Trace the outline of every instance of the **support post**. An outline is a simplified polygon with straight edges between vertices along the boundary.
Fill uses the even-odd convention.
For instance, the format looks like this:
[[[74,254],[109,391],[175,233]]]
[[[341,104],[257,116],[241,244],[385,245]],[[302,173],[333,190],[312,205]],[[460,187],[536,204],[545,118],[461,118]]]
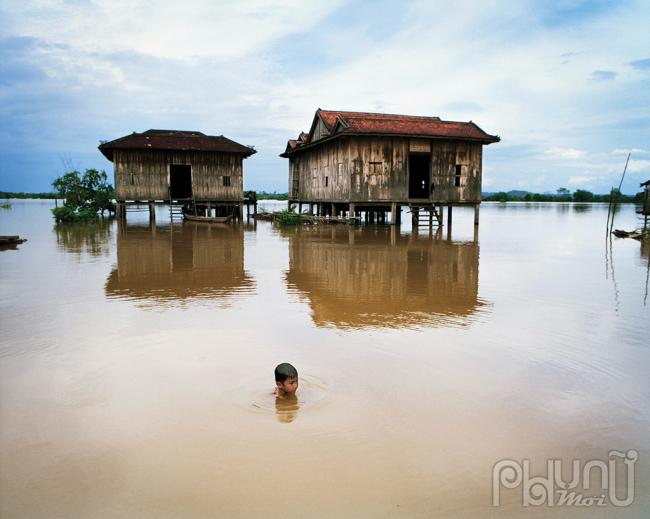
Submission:
[[[478,204],[474,206],[474,225],[477,226],[479,225],[479,208],[480,206]]]
[[[355,204],[350,202],[349,207],[348,215],[350,218],[354,218],[355,216]]]
[[[121,220],[126,221],[126,207],[124,202],[117,202],[116,205],[116,217]]]
[[[299,202],[298,205],[298,213],[301,214],[302,214],[302,202]]]
[[[155,224],[156,219],[155,202],[151,201],[149,203],[149,215],[150,223]]]
[[[447,224],[449,231],[451,230],[452,222],[452,205],[448,206],[447,215]]]
[[[309,204],[308,213],[310,216],[313,215],[314,212],[313,207],[314,204],[310,202]]]
[[[243,221],[243,201],[240,201],[239,205],[238,206],[238,218],[240,222]]]
[[[337,215],[337,210],[336,205],[335,203],[331,203],[331,215],[332,217],[336,217]]]
[[[391,225],[396,225],[397,223],[397,205],[395,202],[391,203]]]

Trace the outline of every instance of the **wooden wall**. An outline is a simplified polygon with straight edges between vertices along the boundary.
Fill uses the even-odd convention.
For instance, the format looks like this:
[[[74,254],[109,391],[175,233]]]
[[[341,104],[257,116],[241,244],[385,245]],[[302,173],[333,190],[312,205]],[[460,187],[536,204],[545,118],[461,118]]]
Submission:
[[[463,141],[442,141],[393,137],[343,137],[295,154],[289,161],[289,196],[291,200],[339,202],[408,202],[408,167],[409,153],[429,149],[431,156],[431,177],[435,185],[430,201],[437,202],[480,203],[482,156],[482,144]],[[455,173],[457,164],[461,165],[461,186],[455,187]],[[295,180],[297,175],[298,179],[297,191]]]
[[[168,200],[169,164],[192,165],[192,188],[194,196],[197,200],[222,201],[240,201],[243,197],[243,160],[241,155],[203,152],[173,152],[153,150],[148,151],[132,150],[114,150],[115,187],[117,200]],[[230,186],[223,186],[223,176],[230,176]]]

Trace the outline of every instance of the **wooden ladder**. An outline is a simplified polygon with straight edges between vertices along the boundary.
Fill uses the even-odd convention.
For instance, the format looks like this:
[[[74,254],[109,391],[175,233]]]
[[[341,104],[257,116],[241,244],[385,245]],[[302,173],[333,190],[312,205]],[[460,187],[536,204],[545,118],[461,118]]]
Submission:
[[[434,227],[432,226],[442,227],[442,217],[441,213],[435,205],[419,205],[409,204],[410,211],[412,214],[413,225],[417,227]]]

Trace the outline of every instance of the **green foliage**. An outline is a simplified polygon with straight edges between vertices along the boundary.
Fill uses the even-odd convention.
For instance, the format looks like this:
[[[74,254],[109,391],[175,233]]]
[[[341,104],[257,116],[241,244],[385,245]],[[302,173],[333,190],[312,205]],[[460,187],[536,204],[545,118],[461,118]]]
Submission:
[[[114,200],[115,194],[113,187],[108,182],[108,178],[105,172],[94,169],[88,169],[82,174],[76,171],[69,172],[55,180],[52,185],[56,191],[57,198],[64,198],[64,205],[52,210],[56,222],[65,221],[85,221],[97,217],[97,212],[103,215],[107,211],[112,214],[115,210]]]
[[[573,201],[576,202],[593,202],[594,200],[594,194],[586,190],[583,190],[577,189],[573,195]]]
[[[7,202],[5,203],[0,203],[0,209],[11,209],[12,206],[11,203]]]
[[[14,192],[8,192],[0,191],[0,199],[52,199],[56,198],[56,193],[36,193]]]
[[[282,193],[270,192],[260,191],[256,193],[257,200],[288,200],[288,193]]]
[[[64,222],[82,222],[97,219],[97,212],[88,208],[83,208],[76,211],[70,207],[65,205],[60,207],[57,207],[51,210],[57,223]]]
[[[572,195],[567,188],[558,188],[557,194],[547,193],[542,194],[538,193],[515,191],[484,194],[482,196],[483,201],[489,201],[508,202],[515,201],[540,202],[610,202],[610,195],[619,203],[626,203],[639,202],[642,198],[642,192],[633,196],[620,193],[617,189],[614,189],[611,194],[594,194],[589,191],[577,189]]]
[[[289,210],[282,210],[276,214],[275,220],[278,224],[283,226],[292,225],[298,225],[304,223],[306,220],[305,216]]]

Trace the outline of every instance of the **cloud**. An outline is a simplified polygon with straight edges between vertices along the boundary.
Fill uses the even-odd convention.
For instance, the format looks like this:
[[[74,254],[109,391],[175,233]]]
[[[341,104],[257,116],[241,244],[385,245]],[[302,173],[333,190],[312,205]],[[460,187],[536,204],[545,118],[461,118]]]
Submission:
[[[632,155],[641,154],[645,154],[649,153],[648,151],[640,148],[615,148],[612,153],[616,155],[623,155],[634,154]]]
[[[645,58],[647,59],[641,59],[630,62],[628,64],[632,67],[638,70],[650,70],[650,58]]]
[[[0,162],[0,189],[7,179],[34,179],[40,174],[23,175],[31,153],[96,157],[96,162],[82,165],[111,168],[96,150],[97,141],[157,127],[198,130],[225,135],[256,147],[260,152],[246,161],[246,183],[250,188],[286,190],[287,162],[277,157],[288,139],[309,126],[316,107],[437,115],[448,119],[473,120],[487,131],[502,135],[502,142],[484,148],[485,186],[507,190],[521,182],[545,179],[538,189],[554,189],[578,175],[603,172],[613,158],[610,149],[645,149],[650,138],[650,102],[644,76],[624,67],[614,81],[592,81],[594,71],[606,72],[644,53],[650,4],[642,0],[597,4],[567,2],[559,6],[538,0],[474,2],[460,1],[458,10],[446,10],[444,2],[412,1],[398,4],[379,0],[370,10],[363,3],[330,2],[325,5],[300,1],[197,2],[128,2],[124,0],[65,3],[31,0],[0,4],[3,38],[0,42],[0,101],[0,154],[13,150],[26,150]],[[607,179],[593,187],[609,188]],[[38,167],[46,179],[44,161]],[[44,179],[37,191],[49,187]]]
[[[642,160],[636,159],[630,159],[628,166],[628,171],[632,173],[646,172],[650,170],[650,160],[640,159]]]
[[[583,176],[571,176],[567,182],[571,185],[580,185],[589,184],[592,180],[590,177],[582,175]]]
[[[585,156],[586,152],[582,150],[571,148],[552,147],[548,149],[545,153],[550,156],[565,159],[577,159]]]
[[[606,70],[594,70],[591,75],[591,81],[605,81],[612,80],[618,75],[617,72]]]

